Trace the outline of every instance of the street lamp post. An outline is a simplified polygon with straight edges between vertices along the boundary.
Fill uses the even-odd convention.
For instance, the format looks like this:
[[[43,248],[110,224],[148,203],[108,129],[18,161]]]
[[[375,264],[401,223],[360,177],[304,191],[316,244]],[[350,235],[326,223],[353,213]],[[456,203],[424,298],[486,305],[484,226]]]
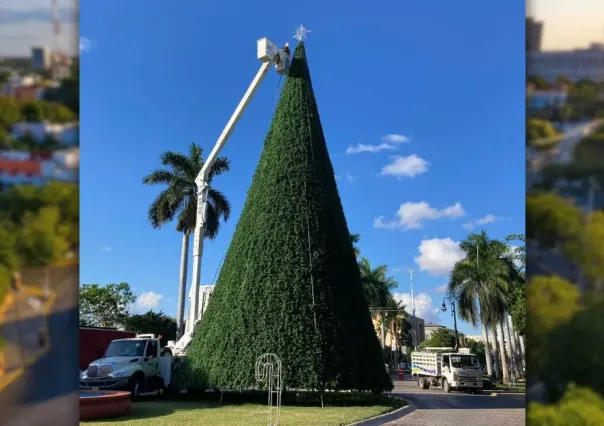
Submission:
[[[458,341],[458,335],[456,317],[455,303],[454,302],[449,296],[445,296],[441,308],[442,311],[445,312],[447,311],[447,307],[445,301],[446,300],[448,300],[451,306],[451,310],[453,318],[454,323],[454,327],[455,343],[454,349],[457,350],[459,346]]]

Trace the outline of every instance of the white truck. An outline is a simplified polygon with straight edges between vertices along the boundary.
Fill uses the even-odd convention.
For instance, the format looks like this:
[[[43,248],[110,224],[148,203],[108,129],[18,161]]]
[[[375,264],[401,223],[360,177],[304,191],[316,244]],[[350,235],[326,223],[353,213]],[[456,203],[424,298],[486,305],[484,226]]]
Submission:
[[[79,389],[96,390],[127,390],[131,392],[133,399],[146,394],[155,394],[160,395],[169,390],[178,393],[178,391],[170,387],[174,371],[181,359],[177,357],[173,357],[171,351],[167,348],[161,348],[159,336],[151,334],[139,334],[134,338],[129,338],[113,340],[109,345],[103,357],[90,363],[87,369],[80,373]]]
[[[423,350],[412,352],[411,357],[412,366],[411,371],[412,376],[416,378],[418,386],[423,389],[429,389],[430,386],[441,387],[447,394],[452,390],[457,390],[468,391],[474,393],[482,393],[482,377],[480,365],[477,356],[470,353],[469,349],[463,348],[456,350],[452,348],[424,348]]]

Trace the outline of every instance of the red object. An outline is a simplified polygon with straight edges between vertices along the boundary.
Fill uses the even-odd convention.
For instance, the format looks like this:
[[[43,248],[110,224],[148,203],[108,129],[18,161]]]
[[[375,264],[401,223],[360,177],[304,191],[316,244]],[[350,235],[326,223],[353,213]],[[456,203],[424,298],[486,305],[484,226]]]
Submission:
[[[116,417],[124,415],[130,411],[131,405],[131,393],[124,391],[80,391],[80,420],[86,420],[106,418]]]
[[[399,368],[398,371],[398,380],[404,380],[404,370],[401,368]]]
[[[111,341],[118,339],[132,338],[136,337],[136,333],[127,331],[121,331],[114,328],[80,327],[80,370],[86,370],[91,362],[103,357],[104,354]]]

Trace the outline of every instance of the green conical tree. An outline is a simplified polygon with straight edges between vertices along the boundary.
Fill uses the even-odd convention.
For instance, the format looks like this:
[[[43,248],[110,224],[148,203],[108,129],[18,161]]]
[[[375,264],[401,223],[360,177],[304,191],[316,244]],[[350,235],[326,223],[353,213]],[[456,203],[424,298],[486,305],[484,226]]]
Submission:
[[[264,149],[243,210],[208,307],[196,332],[189,351],[192,366],[213,387],[237,389],[257,386],[254,373],[256,358],[265,353],[275,353],[282,359],[284,387],[303,389],[347,389],[380,392],[392,389],[392,382],[384,367],[381,351],[361,285],[360,275],[324,137],[310,78],[304,45],[300,43],[296,48],[278,106],[264,144]]]

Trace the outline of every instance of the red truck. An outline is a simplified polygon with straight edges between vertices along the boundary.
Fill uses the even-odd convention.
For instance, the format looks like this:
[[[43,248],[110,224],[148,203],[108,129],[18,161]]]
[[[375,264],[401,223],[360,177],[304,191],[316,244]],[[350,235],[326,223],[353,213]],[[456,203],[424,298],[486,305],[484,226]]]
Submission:
[[[103,357],[104,354],[111,341],[118,339],[135,338],[136,334],[135,332],[121,331],[115,328],[89,327],[80,327],[80,371],[86,370],[91,362]]]

